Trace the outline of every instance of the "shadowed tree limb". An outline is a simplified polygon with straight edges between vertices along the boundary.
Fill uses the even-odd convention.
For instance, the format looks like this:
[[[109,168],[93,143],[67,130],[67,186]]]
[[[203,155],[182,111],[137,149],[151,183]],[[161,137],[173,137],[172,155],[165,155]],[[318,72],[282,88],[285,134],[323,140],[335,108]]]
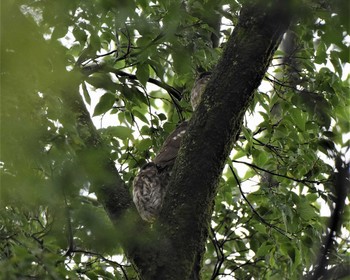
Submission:
[[[343,217],[343,213],[345,205],[345,201],[350,190],[350,176],[349,172],[350,164],[348,163],[346,164],[342,161],[340,155],[336,159],[336,167],[337,171],[334,175],[334,179],[335,203],[335,207],[331,216],[329,220],[329,224],[328,226],[329,232],[325,238],[324,242],[321,246],[318,259],[315,265],[315,268],[311,275],[307,275],[306,279],[312,280],[327,279],[339,279],[337,278],[332,278],[337,274],[341,275],[343,270],[340,266],[339,271],[335,269],[328,269],[327,266],[329,262],[329,254],[331,250],[334,245],[335,241],[334,239],[339,232],[341,228]],[[348,268],[344,270],[349,273],[350,269]]]
[[[96,65],[89,65],[82,68],[82,72],[86,75],[90,75],[94,73],[103,71],[104,72],[109,72],[114,74],[117,76],[122,77],[126,77],[131,80],[137,80],[137,76],[135,74],[131,74],[121,70],[116,69],[110,66],[104,65],[94,64]],[[174,98],[179,101],[182,99],[182,95],[180,91],[173,87],[163,82],[153,78],[148,78],[148,82],[158,86],[163,89],[166,90],[172,99]]]

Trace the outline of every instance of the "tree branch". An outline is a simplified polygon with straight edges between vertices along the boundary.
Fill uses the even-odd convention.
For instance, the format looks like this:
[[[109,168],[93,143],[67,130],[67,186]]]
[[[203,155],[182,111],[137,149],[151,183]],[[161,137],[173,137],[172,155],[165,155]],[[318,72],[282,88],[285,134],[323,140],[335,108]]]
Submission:
[[[285,175],[280,174],[263,168],[253,164],[246,162],[236,160],[232,160],[232,162],[234,162],[244,164],[254,169],[258,169],[259,170],[267,173],[272,175],[288,179],[296,182],[305,184],[307,183],[316,184],[320,184],[326,182],[326,180],[322,181],[309,180],[305,179],[301,179],[295,178]]]
[[[190,279],[199,278],[198,266],[205,250],[214,199],[217,192],[217,184],[221,175],[225,162],[233,143],[238,137],[243,117],[254,92],[259,85],[289,23],[289,2],[274,1],[270,7],[263,1],[259,1],[260,4],[249,4],[241,10],[239,22],[227,44],[222,58],[213,74],[203,95],[203,100],[191,119],[172,173],[169,188],[159,220],[154,226],[160,232],[158,241],[148,245],[150,253],[155,261],[151,266],[146,262],[141,261],[137,263],[144,279]],[[144,261],[150,258],[149,254],[142,259]]]
[[[336,167],[338,171],[335,175],[334,186],[336,199],[335,202],[335,207],[333,212],[329,220],[329,232],[320,248],[319,257],[315,265],[315,269],[311,275],[306,279],[314,280],[318,280],[327,273],[330,276],[327,267],[329,258],[329,254],[334,244],[334,238],[339,231],[341,227],[342,223],[342,218],[345,205],[345,201],[350,190],[350,176],[349,172],[350,164],[346,164],[342,162],[342,161],[339,155],[336,159]]]
[[[113,222],[115,222],[127,214],[127,210],[132,206],[131,197],[127,187],[121,178],[110,155],[109,151],[93,124],[89,113],[79,93],[79,81],[72,81],[70,89],[66,89],[62,94],[62,98],[67,107],[66,112],[69,116],[70,121],[73,115],[75,122],[74,127],[78,136],[82,142],[81,148],[77,152],[78,159],[80,163],[84,168],[91,183],[91,191],[95,192],[99,201],[103,205]],[[67,77],[67,80],[72,78]]]
[[[68,107],[67,113],[70,121],[74,117],[76,131],[83,144],[81,149],[77,153],[78,159],[80,163],[84,168],[91,183],[91,191],[96,193],[98,200],[103,206],[112,222],[115,226],[117,235],[116,237],[121,243],[126,255],[133,264],[142,257],[146,257],[148,253],[143,247],[143,243],[153,243],[155,237],[151,230],[146,223],[141,220],[132,201],[130,192],[127,186],[120,176],[117,170],[114,162],[110,157],[110,151],[98,133],[92,122],[90,115],[86,108],[78,89],[79,81],[76,84],[72,83],[72,88],[63,92],[62,97],[65,103]],[[154,261],[150,257],[147,262],[148,265]]]
[[[82,72],[87,75],[89,75],[95,72],[102,71],[106,71],[114,74],[117,76],[126,77],[131,80],[137,80],[137,79],[136,75],[125,72],[106,65],[101,65],[95,64],[97,65],[92,65],[86,66],[82,68]],[[147,82],[154,84],[167,91],[171,97],[176,99],[180,101],[182,99],[182,95],[180,91],[173,87],[165,83],[153,78],[149,78]]]

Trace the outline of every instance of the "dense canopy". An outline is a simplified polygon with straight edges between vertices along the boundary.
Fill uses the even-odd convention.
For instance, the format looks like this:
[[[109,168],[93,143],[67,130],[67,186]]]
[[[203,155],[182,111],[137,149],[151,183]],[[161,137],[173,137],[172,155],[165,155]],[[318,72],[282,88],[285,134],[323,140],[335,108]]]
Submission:
[[[291,1],[205,0],[172,1],[116,0],[80,1],[8,0],[1,3],[1,64],[0,245],[0,279],[341,279],[350,273],[349,172],[349,44],[349,6],[346,0],[328,1],[307,0]],[[131,200],[132,181],[140,167],[154,158],[167,136],[185,119],[190,123],[173,171],[164,207],[158,220],[151,225],[141,220]],[[196,113],[190,107],[190,91],[197,76],[206,70],[213,73]]]

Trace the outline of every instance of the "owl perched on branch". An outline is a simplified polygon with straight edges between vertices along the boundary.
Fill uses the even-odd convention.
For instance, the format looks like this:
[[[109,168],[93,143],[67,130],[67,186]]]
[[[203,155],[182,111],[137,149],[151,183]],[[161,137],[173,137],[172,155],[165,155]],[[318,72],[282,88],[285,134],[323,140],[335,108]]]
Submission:
[[[148,163],[142,167],[140,171],[135,178],[133,182],[133,201],[142,219],[148,222],[153,222],[158,216],[162,207],[167,190],[170,177],[182,140],[187,128],[187,121],[184,121],[168,136],[160,150],[152,162]],[[209,74],[201,75],[196,81],[191,93],[191,103],[193,107],[193,111],[198,106],[201,96],[205,89],[205,86],[209,80]]]
[[[211,72],[202,72],[196,80],[193,87],[191,91],[191,99],[190,99],[193,111],[195,111],[199,104],[201,100],[202,94],[204,93],[206,86],[207,85],[209,81],[211,76]]]
[[[187,122],[182,122],[167,138],[164,143],[157,156],[155,157],[153,162],[148,163],[142,167],[140,171],[135,178],[133,182],[133,200],[142,219],[149,222],[153,222],[155,220],[159,213],[163,204],[164,197],[166,193],[172,169],[176,159],[183,135],[186,132]]]
[[[166,191],[166,184],[164,181],[164,179],[155,163],[151,162],[143,166],[138,174],[135,178],[133,182],[133,200],[140,215],[142,219],[149,222],[153,222],[157,216],[160,211]]]

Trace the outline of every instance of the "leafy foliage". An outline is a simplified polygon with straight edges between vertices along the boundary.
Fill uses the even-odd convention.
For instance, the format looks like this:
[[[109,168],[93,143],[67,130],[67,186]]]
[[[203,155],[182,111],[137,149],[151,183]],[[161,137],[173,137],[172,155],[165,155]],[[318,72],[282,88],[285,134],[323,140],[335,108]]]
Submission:
[[[116,232],[103,208],[95,198],[93,186],[77,157],[86,148],[78,133],[79,128],[74,121],[75,113],[67,104],[78,91],[82,96],[103,140],[123,179],[129,186],[139,167],[152,158],[179,121],[190,118],[189,93],[197,72],[213,69],[222,53],[222,48],[215,46],[218,36],[223,47],[236,23],[241,3],[234,1],[156,1],[39,1],[15,0],[2,2],[1,47],[1,145],[0,274],[2,279],[37,278],[134,279],[138,273],[125,257]],[[300,1],[300,15],[291,28],[297,39],[291,52],[279,50],[246,115],[240,138],[235,145],[222,177],[216,201],[203,269],[203,279],[298,279],[312,270],[327,230],[327,219],[320,212],[326,207],[333,211],[337,195],[335,160],[340,157],[346,166],[345,154],[349,145],[349,87],[344,67],[348,59],[349,44],[348,7],[346,1]],[[344,264],[349,257],[349,208],[343,212],[343,224],[338,230],[329,258],[332,268]],[[224,23],[218,30],[217,19],[225,18]]]

